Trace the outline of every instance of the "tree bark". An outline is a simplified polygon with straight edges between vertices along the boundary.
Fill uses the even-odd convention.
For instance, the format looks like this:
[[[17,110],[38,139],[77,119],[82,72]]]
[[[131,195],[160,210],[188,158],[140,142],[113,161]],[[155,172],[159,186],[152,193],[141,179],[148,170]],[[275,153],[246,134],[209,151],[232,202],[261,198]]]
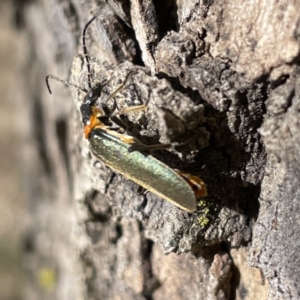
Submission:
[[[26,295],[28,299],[287,299],[296,299],[299,294],[300,259],[298,254],[299,228],[300,133],[299,129],[300,85],[299,78],[300,22],[299,1],[192,1],[110,0],[106,3],[99,1],[16,1],[16,22],[24,36],[23,72],[24,102],[29,108],[29,129],[24,134],[27,142],[24,147],[27,192],[31,205],[31,216],[25,239],[25,260],[29,274]],[[81,41],[83,27],[94,14],[96,19],[87,30],[86,42],[91,61],[92,85],[106,81],[99,102],[103,101],[123,82],[129,71],[133,72],[126,87],[115,97],[119,108],[148,102],[148,111],[134,113],[123,118],[130,132],[146,144],[173,143],[171,151],[160,151],[154,155],[169,166],[200,176],[207,185],[208,198],[200,200],[197,213],[187,214],[152,193],[137,194],[138,186],[110,169],[90,154],[88,141],[84,139],[79,108],[85,93],[75,88],[67,89],[63,84],[51,81],[52,96],[47,91],[43,78],[49,73],[88,89],[87,72]]]

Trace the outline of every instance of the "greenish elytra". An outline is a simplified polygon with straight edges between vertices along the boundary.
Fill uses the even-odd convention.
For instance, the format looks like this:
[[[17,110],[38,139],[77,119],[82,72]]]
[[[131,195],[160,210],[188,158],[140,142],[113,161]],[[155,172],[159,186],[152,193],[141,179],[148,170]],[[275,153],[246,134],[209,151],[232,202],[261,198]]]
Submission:
[[[194,191],[185,179],[176,171],[172,169],[151,155],[138,151],[130,151],[131,144],[123,142],[111,136],[99,128],[96,128],[91,131],[89,141],[93,154],[111,168],[131,180],[137,183],[148,190],[158,195],[162,198],[172,203],[180,208],[189,212],[192,212],[196,210],[196,197]]]

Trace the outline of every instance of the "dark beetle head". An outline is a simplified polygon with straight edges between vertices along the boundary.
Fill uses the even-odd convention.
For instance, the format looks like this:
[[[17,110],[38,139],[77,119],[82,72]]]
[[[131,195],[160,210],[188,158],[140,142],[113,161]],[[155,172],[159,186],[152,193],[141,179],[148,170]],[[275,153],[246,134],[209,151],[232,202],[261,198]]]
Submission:
[[[99,85],[89,90],[84,98],[83,103],[80,108],[80,109],[82,116],[82,121],[84,125],[85,125],[89,123],[92,112],[92,107],[100,96],[101,92],[101,86]]]
[[[90,105],[94,105],[97,100],[100,96],[101,92],[101,87],[102,86],[98,85],[96,86],[90,90],[88,92],[84,98],[83,102],[83,106],[85,104]]]
[[[80,107],[80,109],[82,116],[82,123],[85,125],[87,125],[90,120],[90,117],[92,113],[92,107],[90,103],[85,103],[87,102],[83,103]]]

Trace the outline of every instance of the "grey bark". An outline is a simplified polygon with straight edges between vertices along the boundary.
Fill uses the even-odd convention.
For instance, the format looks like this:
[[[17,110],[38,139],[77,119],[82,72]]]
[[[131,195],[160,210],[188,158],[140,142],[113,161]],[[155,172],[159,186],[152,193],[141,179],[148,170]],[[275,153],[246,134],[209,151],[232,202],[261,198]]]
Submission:
[[[28,48],[24,53],[24,98],[29,108],[31,129],[27,133],[26,149],[33,159],[24,166],[28,174],[24,176],[31,205],[31,221],[27,229],[25,258],[29,274],[26,295],[28,299],[291,299],[298,299],[300,291],[299,282],[300,265],[298,252],[299,244],[299,104],[299,43],[300,25],[299,1],[237,1],[230,3],[218,1],[110,1],[106,4],[99,1],[49,1],[23,1],[16,6],[16,20],[23,33]],[[109,80],[102,92],[101,101],[117,88],[131,69],[135,71],[127,87],[116,97],[119,108],[149,102],[148,111],[127,116],[125,120],[132,134],[148,144],[160,142],[173,144],[171,151],[160,152],[155,155],[168,165],[199,176],[206,182],[209,194],[195,214],[187,214],[151,193],[137,194],[137,185],[109,169],[90,154],[88,142],[83,138],[79,107],[85,94],[71,87],[71,92],[60,83],[51,82],[53,95],[49,96],[43,78],[50,73],[87,88],[87,71],[82,55],[81,34],[84,25],[96,13],[98,18],[90,27],[87,34],[87,46],[91,59],[93,84]]]

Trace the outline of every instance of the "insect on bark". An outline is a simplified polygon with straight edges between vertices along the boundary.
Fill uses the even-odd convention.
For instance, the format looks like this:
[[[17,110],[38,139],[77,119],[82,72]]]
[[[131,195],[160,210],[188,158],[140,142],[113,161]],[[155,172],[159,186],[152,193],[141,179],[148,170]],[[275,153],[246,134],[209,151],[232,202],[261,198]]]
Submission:
[[[125,78],[122,85],[113,92],[99,108],[95,106],[97,99],[100,97],[102,88],[107,82],[98,83],[93,87],[91,83],[91,69],[85,39],[86,31],[89,26],[97,17],[93,17],[84,27],[82,36],[83,50],[87,68],[87,81],[89,90],[67,81],[52,75],[46,76],[46,82],[48,89],[51,95],[51,90],[48,82],[49,78],[56,80],[63,83],[68,86],[72,86],[82,91],[86,94],[80,108],[84,130],[84,136],[89,140],[91,152],[101,161],[115,171],[119,173],[143,187],[180,208],[188,212],[192,212],[196,210],[197,204],[197,198],[205,197],[207,194],[206,185],[199,177],[173,169],[149,154],[149,151],[168,148],[171,145],[146,145],[133,136],[121,133],[116,129],[112,127],[112,123],[116,124],[120,128],[125,128],[123,121],[116,115],[119,114],[124,114],[147,109],[146,105],[141,105],[127,108],[115,113],[117,105],[114,101],[114,106],[111,110],[105,104],[109,100],[114,98],[120,91],[124,89],[129,78],[135,72],[129,72]]]

